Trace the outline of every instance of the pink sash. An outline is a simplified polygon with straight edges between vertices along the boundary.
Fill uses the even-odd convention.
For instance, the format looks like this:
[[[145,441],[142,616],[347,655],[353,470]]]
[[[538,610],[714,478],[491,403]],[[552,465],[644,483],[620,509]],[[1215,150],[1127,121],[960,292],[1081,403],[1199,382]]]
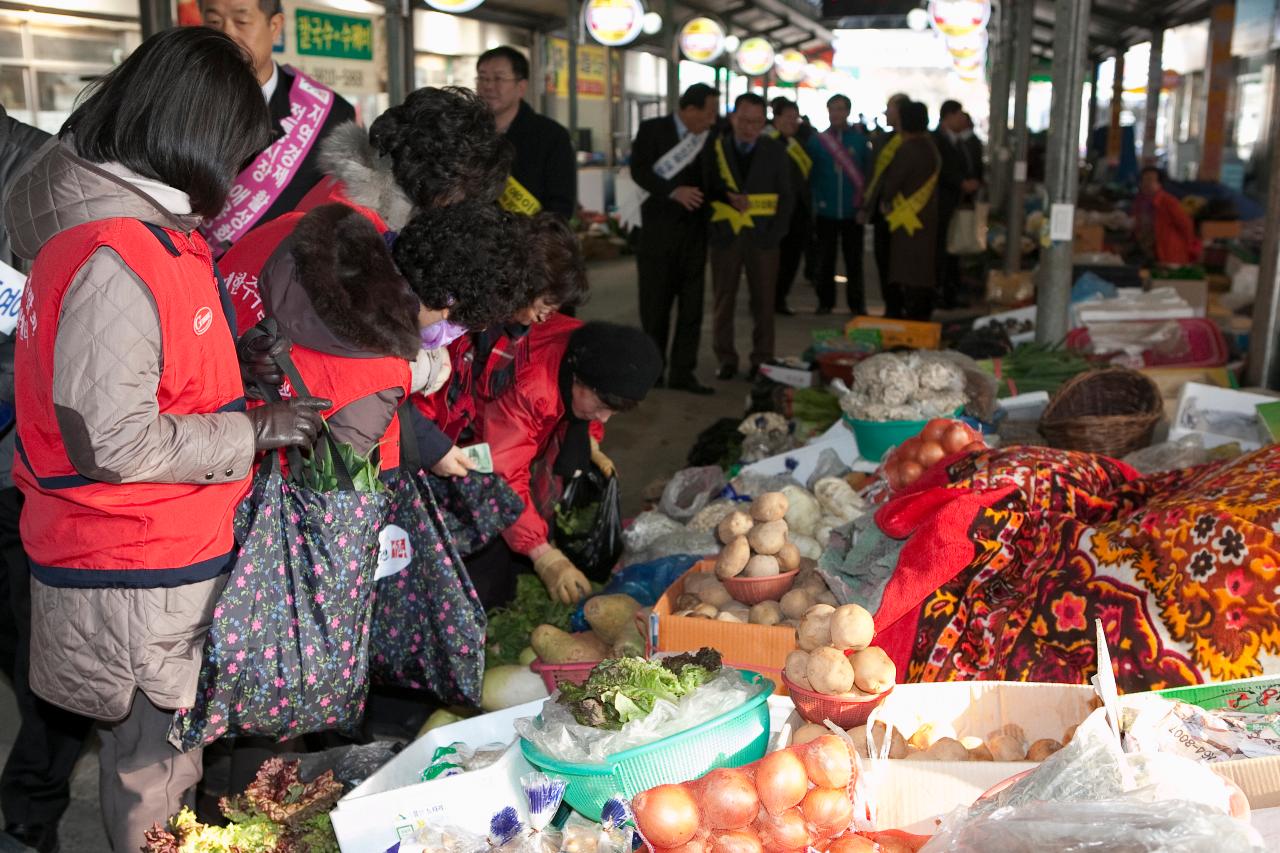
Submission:
[[[854,185],[857,191],[854,207],[861,206],[865,185],[864,177],[840,140],[829,130],[818,134],[818,141],[832,158],[843,173]]]
[[[308,153],[317,140],[334,102],[334,92],[290,66],[294,78],[289,94],[290,114],[281,121],[283,135],[259,154],[236,178],[223,209],[217,216],[207,221],[200,229],[213,250],[215,258],[219,257],[257,223],[297,174]]]

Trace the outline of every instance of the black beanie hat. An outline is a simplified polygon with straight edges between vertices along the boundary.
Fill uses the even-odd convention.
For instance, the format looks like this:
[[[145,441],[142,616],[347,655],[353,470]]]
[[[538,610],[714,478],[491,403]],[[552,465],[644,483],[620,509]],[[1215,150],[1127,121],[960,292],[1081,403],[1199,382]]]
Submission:
[[[660,376],[663,368],[661,355],[651,338],[638,328],[600,321],[593,321],[585,324],[572,333],[565,358],[578,380],[595,391],[628,400],[642,401]]]

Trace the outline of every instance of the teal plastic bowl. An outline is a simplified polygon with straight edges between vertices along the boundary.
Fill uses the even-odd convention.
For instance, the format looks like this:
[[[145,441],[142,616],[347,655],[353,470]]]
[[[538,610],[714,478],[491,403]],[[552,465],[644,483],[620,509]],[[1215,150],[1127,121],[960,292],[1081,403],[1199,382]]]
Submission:
[[[876,422],[853,419],[848,414],[842,414],[842,419],[855,436],[860,456],[864,459],[874,462],[880,462],[887,451],[896,446],[919,434],[930,420],[910,420]],[[955,410],[952,417],[958,417],[963,409]]]
[[[534,767],[567,783],[565,799],[573,809],[591,820],[598,820],[603,806],[610,797],[620,794],[630,798],[656,785],[680,783],[697,778],[714,769],[743,766],[765,756],[770,734],[770,718],[767,700],[774,689],[773,682],[756,672],[740,671],[744,681],[761,686],[760,691],[740,706],[692,728],[650,744],[614,754],[605,763],[589,764],[561,762],[544,754],[526,740],[521,740],[522,754]]]

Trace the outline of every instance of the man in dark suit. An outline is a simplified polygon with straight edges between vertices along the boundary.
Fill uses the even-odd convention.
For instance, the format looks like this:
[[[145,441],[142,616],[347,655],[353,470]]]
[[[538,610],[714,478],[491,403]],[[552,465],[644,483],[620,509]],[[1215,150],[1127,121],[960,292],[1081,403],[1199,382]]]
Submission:
[[[568,131],[555,121],[534,111],[524,99],[527,93],[530,70],[528,59],[517,49],[504,45],[485,51],[477,60],[476,93],[487,103],[494,114],[498,132],[505,134],[515,153],[510,181],[502,200],[503,207],[531,216],[543,209],[553,212],[567,221],[575,215],[577,199],[576,155]]]
[[[711,388],[700,383],[694,373],[700,340],[705,284],[707,220],[700,155],[720,109],[717,90],[705,84],[694,84],[683,93],[676,113],[642,122],[632,145],[630,168],[633,181],[648,194],[641,207],[642,226],[640,232],[637,260],[641,325],[662,351],[668,368],[667,387],[702,395],[714,393]],[[669,334],[672,305],[677,306],[674,338]]]
[[[960,308],[963,304],[960,294],[961,281],[959,256],[947,252],[947,239],[951,220],[958,209],[971,202],[981,184],[982,165],[980,155],[975,161],[972,148],[964,137],[969,124],[959,101],[949,100],[942,103],[938,125],[933,136],[941,158],[938,186],[937,272],[938,276],[937,292],[943,308]]]
[[[748,379],[754,378],[760,365],[774,356],[775,291],[779,262],[779,247],[791,224],[795,198],[785,146],[762,134],[766,124],[766,102],[758,94],[746,93],[737,97],[729,131],[715,136],[703,154],[704,173],[712,210],[709,240],[713,283],[714,315],[714,351],[719,363],[718,379],[732,379],[739,368],[734,336],[734,311],[741,274],[745,268],[754,327]]]
[[[277,65],[271,51],[285,24],[282,0],[198,0],[204,24],[229,35],[245,48],[267,101],[276,140],[238,176],[226,208],[220,216],[206,223],[206,235],[218,256],[246,232],[294,209],[304,196],[325,176],[318,163],[319,142],[335,127],[355,119],[354,107],[331,89],[288,66]]]
[[[771,101],[772,125],[764,133],[786,147],[796,199],[789,229],[780,247],[779,272],[775,292],[775,311],[777,315],[789,316],[793,314],[787,304],[787,297],[811,240],[813,231],[812,194],[810,188],[810,176],[814,162],[806,148],[813,130],[802,122],[798,106],[793,100],[779,96]]]

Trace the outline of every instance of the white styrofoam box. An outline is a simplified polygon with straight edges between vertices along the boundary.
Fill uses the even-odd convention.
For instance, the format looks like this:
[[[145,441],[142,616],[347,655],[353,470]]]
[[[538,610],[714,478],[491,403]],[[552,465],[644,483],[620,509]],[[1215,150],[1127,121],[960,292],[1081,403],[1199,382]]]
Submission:
[[[1194,433],[1200,435],[1207,449],[1238,441],[1243,450],[1248,451],[1259,449],[1264,441],[1263,427],[1258,420],[1256,406],[1262,403],[1274,402],[1277,397],[1191,382],[1187,382],[1179,396],[1176,413],[1167,438],[1172,441]],[[1195,410],[1203,412],[1207,411],[1220,418],[1236,416],[1242,419],[1253,419],[1256,435],[1251,441],[1244,436],[1199,429],[1192,416]]]
[[[1036,391],[1016,395],[1000,400],[999,405],[1007,412],[1006,419],[1012,422],[1030,422],[1039,420],[1050,400],[1050,395],[1044,391]]]
[[[978,329],[1007,320],[1029,320],[1034,323],[1037,317],[1037,306],[1033,305],[980,317],[974,321],[973,328]],[[1035,340],[1035,329],[1031,331],[1010,335],[1010,341],[1015,345],[1022,343],[1029,343]]]
[[[522,756],[514,729],[515,719],[539,715],[545,700],[536,700],[501,711],[485,714],[433,730],[415,741],[340,800],[330,816],[342,853],[380,853],[417,829],[427,819],[485,836],[492,815],[509,804],[518,810],[522,820],[527,820],[527,809],[519,783],[520,777],[535,770]],[[511,744],[500,760],[488,768],[426,782],[419,781],[421,772],[429,765],[436,748],[460,742],[474,749],[494,743]]]
[[[801,389],[815,387],[818,383],[819,372],[811,366],[807,367],[800,367],[784,364],[762,363],[759,367],[760,373],[771,380],[780,384]]]
[[[874,472],[879,465],[860,458],[855,437],[841,419],[820,436],[812,440],[808,445],[752,463],[744,467],[744,471],[765,475],[778,475],[788,473],[788,460],[796,462],[791,474],[798,482],[805,483],[816,467],[823,450],[832,449],[844,464],[854,471]]]

